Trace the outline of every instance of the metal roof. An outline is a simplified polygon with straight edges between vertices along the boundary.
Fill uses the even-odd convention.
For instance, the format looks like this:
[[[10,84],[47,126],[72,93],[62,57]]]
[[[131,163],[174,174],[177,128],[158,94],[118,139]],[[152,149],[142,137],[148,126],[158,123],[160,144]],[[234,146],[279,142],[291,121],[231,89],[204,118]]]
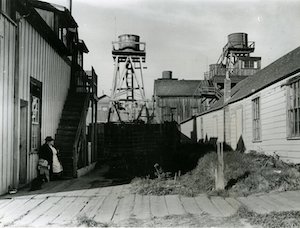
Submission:
[[[198,92],[198,88],[211,86],[207,80],[184,80],[164,79],[156,79],[154,83],[154,94],[155,96],[164,97],[185,96],[201,96]]]

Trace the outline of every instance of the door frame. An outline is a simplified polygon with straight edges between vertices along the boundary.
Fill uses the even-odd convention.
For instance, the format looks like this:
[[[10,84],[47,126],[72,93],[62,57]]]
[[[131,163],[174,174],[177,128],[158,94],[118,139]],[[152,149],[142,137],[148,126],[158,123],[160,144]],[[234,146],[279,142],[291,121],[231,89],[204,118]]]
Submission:
[[[29,122],[28,115],[29,108],[28,103],[30,102],[21,99],[20,102],[20,125],[19,144],[19,156],[20,160],[19,161],[19,184],[22,185],[26,184],[27,182],[28,175],[27,171],[28,161],[28,126]],[[25,159],[25,164],[23,168],[21,165],[23,159]],[[25,135],[25,136],[22,136],[22,127],[24,127],[23,131]],[[25,151],[25,157],[24,154],[22,156],[22,150],[24,149]],[[22,145],[22,138],[24,137],[24,145]],[[25,109],[23,113],[22,108],[26,108]],[[22,175],[24,175],[22,180],[21,177]],[[24,122],[21,121],[24,120]],[[23,117],[24,115],[24,119]]]

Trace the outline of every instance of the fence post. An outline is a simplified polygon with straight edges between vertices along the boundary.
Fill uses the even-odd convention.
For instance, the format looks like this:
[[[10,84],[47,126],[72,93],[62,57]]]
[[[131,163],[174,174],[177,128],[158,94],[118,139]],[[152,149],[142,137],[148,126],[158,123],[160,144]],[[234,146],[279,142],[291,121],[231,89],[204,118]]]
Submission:
[[[217,168],[215,170],[215,186],[216,190],[224,190],[224,167],[223,150],[223,143],[217,143]]]

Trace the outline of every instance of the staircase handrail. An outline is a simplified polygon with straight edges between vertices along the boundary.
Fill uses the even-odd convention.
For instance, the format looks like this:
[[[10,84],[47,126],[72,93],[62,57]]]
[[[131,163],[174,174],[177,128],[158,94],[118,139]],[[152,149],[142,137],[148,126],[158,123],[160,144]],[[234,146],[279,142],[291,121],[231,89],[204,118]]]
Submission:
[[[80,120],[77,129],[73,146],[73,152],[74,158],[73,163],[74,161],[74,167],[77,167],[78,158],[78,154],[77,147],[82,133],[82,129],[85,128],[86,121],[86,117],[88,109],[90,97],[89,98],[90,94],[88,93],[86,93],[86,97],[84,102],[83,109],[81,113]]]

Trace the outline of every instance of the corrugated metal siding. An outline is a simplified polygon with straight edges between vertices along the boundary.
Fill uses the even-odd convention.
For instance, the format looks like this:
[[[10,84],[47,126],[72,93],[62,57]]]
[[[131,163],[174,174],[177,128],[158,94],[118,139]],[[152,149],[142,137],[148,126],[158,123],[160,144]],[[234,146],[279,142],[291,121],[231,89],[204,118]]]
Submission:
[[[20,99],[26,100],[30,103],[30,76],[42,82],[42,108],[41,131],[41,139],[43,144],[44,138],[49,135],[54,137],[58,126],[64,103],[67,95],[70,82],[71,67],[58,55],[55,51],[34,29],[26,20],[22,20],[19,27],[20,35],[20,44],[19,48],[20,64],[19,74],[20,78]],[[36,176],[36,167],[38,156],[37,154],[29,154],[28,161],[29,161],[28,168],[28,182]],[[29,132],[30,128],[30,120],[28,120],[28,136],[30,136]],[[28,152],[30,143],[28,137]],[[27,114],[30,118],[30,113]]]
[[[13,130],[14,98],[14,88],[15,46],[15,26],[0,13],[0,194],[6,193],[9,185],[12,185],[13,179]]]

